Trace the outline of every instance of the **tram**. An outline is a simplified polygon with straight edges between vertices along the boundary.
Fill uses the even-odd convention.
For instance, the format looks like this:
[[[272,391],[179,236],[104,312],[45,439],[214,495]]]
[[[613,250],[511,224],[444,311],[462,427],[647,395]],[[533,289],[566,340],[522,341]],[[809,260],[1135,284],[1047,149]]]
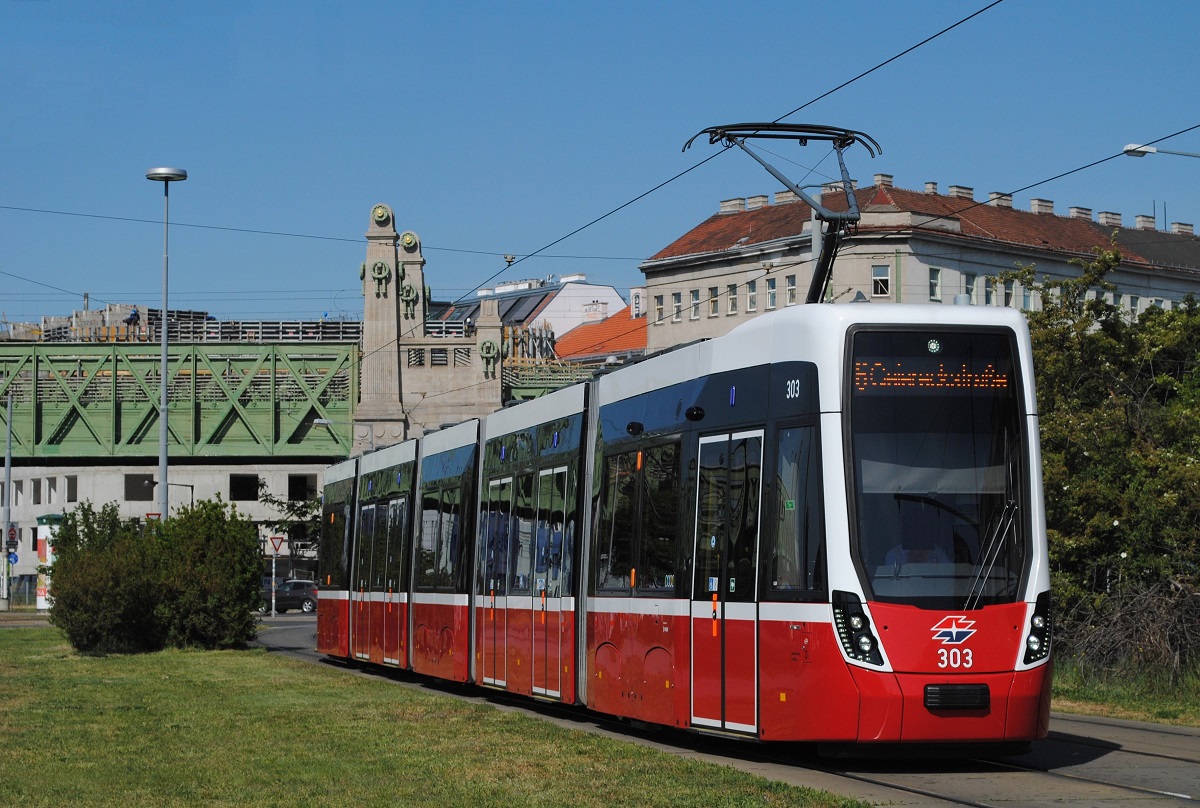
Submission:
[[[724,336],[661,353],[539,398],[332,466],[326,471],[319,565],[318,651],[329,656],[569,704],[641,722],[765,741],[809,741],[835,744],[1026,743],[1047,733],[1051,663],[1050,589],[1030,340],[1023,316],[1017,311],[962,305],[796,305],[759,316]]]

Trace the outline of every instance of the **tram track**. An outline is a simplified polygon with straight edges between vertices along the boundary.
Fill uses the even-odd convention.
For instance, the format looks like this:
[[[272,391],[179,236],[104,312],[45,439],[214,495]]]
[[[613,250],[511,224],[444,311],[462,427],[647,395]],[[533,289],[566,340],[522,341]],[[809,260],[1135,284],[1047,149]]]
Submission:
[[[1199,801],[1193,784],[1200,783],[1200,730],[1054,714],[1049,737],[1034,744],[1031,752],[1003,759],[972,755],[955,758],[915,758],[910,751],[902,758],[883,755],[846,760],[822,758],[816,744],[763,744],[743,739],[647,725],[549,701],[419,677],[404,671],[339,662],[335,664],[352,675],[367,676],[538,717],[577,731],[596,732],[664,751],[738,769],[765,778],[845,795],[871,803],[898,806],[960,805],[1013,808],[1057,804],[1125,806],[1190,805]],[[296,626],[308,636],[291,638],[269,631],[260,636],[262,644],[286,655],[329,663],[311,650],[311,628]]]

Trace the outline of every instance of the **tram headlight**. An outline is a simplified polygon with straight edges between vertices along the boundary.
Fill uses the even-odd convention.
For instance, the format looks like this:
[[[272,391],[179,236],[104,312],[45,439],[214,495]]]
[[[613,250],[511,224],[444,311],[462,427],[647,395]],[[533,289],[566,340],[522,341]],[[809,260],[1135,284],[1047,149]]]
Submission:
[[[1028,633],[1026,640],[1026,650],[1023,657],[1024,664],[1028,665],[1041,661],[1049,655],[1052,637],[1051,600],[1049,591],[1040,594],[1035,603],[1034,611],[1030,618]]]
[[[870,622],[857,595],[848,592],[834,591],[832,595],[832,603],[835,627],[839,640],[846,655],[851,659],[860,662],[880,666],[884,665],[877,638],[871,633]]]

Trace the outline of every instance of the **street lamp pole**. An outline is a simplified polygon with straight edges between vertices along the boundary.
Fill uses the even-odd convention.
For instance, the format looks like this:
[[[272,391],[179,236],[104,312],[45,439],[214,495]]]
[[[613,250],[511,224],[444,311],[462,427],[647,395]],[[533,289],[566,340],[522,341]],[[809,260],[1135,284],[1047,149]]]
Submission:
[[[168,515],[169,502],[167,478],[168,469],[168,364],[169,366],[167,317],[168,307],[168,232],[169,210],[169,184],[174,181],[183,181],[187,179],[187,173],[184,169],[165,167],[151,168],[146,175],[147,180],[163,182],[164,198],[164,221],[162,281],[162,307],[160,321],[161,354],[159,418],[160,424],[159,449],[159,483],[158,498],[160,518],[165,519]]]

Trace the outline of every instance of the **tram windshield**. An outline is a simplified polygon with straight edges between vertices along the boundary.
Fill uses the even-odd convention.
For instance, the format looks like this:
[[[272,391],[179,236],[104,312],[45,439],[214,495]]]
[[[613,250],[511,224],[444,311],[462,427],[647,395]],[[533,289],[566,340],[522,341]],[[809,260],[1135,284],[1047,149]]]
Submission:
[[[854,501],[854,551],[875,600],[930,608],[969,609],[1016,600],[1028,552],[1026,454],[1018,372],[1011,334],[993,331],[862,331],[853,334],[849,404],[849,445]]]

